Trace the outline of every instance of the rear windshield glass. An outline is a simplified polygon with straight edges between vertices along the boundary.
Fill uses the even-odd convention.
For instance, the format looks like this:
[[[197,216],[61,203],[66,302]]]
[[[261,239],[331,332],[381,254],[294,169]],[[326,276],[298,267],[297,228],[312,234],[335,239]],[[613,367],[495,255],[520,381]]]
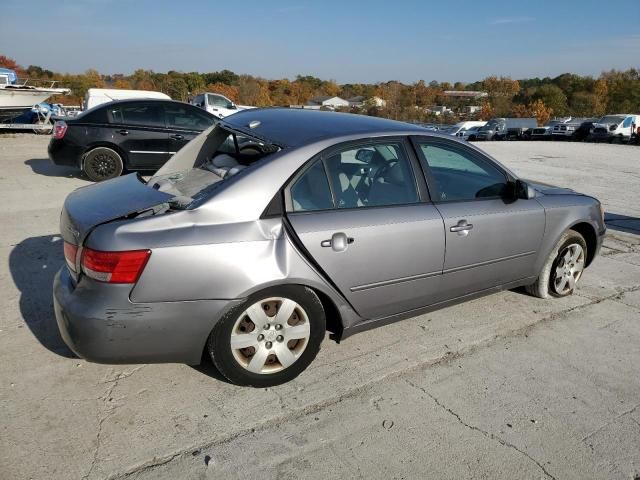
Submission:
[[[194,208],[212,195],[216,188],[225,182],[243,173],[261,160],[278,151],[278,147],[253,138],[236,134],[217,125],[204,131],[185,146],[164,165],[146,184],[150,187],[175,196],[169,203],[172,208],[181,209]]]

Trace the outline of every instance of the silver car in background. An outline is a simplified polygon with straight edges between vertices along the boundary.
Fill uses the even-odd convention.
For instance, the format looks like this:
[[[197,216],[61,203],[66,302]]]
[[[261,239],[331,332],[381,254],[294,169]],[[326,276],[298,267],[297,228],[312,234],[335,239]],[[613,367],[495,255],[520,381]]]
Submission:
[[[261,387],[287,382],[302,372],[313,360],[328,329],[335,340],[342,340],[355,333],[497,291],[522,286],[537,297],[568,296],[598,252],[605,232],[602,207],[596,199],[565,189],[522,180],[485,153],[466,142],[413,125],[364,116],[293,109],[256,109],[236,113],[196,137],[146,182],[137,173],[78,189],[67,197],[60,220],[66,264],[54,281],[54,307],[61,335],[72,350],[87,360],[108,363],[159,362],[198,364],[206,353],[220,372],[233,383]],[[228,138],[242,135],[263,144],[264,150],[250,155],[219,150]]]

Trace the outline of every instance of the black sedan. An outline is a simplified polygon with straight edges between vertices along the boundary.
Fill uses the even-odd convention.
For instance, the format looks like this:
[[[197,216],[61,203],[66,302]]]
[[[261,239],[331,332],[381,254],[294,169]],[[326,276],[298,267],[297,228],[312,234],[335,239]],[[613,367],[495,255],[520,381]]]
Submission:
[[[92,181],[100,181],[120,176],[124,170],[157,170],[175,153],[198,134],[212,125],[218,118],[208,112],[186,103],[165,100],[138,99],[110,102],[86,111],[76,117],[57,121],[48,149],[49,156],[54,164],[79,167]]]

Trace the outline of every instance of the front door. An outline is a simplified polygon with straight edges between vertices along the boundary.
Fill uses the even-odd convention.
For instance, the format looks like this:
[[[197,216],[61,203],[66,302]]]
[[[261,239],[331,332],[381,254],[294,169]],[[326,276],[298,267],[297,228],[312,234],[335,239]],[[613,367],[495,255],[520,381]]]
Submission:
[[[387,139],[379,142],[371,141],[367,144],[349,145],[328,151],[312,162],[292,183],[287,192],[288,218],[301,242],[314,260],[363,318],[380,318],[433,303],[438,300],[444,251],[444,235],[442,218],[435,207],[426,199],[426,190],[414,173],[420,168],[403,141]]]
[[[176,103],[167,103],[163,106],[165,113],[165,119],[171,155],[175,154],[180,149],[204,130],[208,128],[214,123],[215,119],[205,112],[191,105]]]
[[[155,169],[164,164],[170,157],[169,140],[164,121],[164,113],[160,102],[144,102],[137,101],[118,104],[110,110],[112,121],[110,126],[114,142],[120,146],[127,154],[129,166],[136,169]]]
[[[444,221],[446,240],[446,252],[443,270],[443,290],[450,299],[536,275],[535,262],[545,228],[545,213],[543,207],[534,199],[516,199],[509,195],[509,179],[505,171],[497,164],[476,150],[456,142],[443,139],[428,139],[423,137],[414,139],[426,173],[434,202]]]

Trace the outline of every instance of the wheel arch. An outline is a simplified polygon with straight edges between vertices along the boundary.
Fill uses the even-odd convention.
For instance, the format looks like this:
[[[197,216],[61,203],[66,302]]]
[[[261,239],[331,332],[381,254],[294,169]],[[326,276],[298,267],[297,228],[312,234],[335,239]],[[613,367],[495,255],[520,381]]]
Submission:
[[[89,145],[84,151],[80,157],[80,167],[84,172],[84,164],[87,154],[96,148],[103,147],[111,149],[117,152],[121,156],[123,163],[123,167],[125,170],[129,168],[129,159],[127,154],[122,148],[115,144],[108,142],[96,142]]]
[[[587,245],[587,257],[585,266],[589,266],[592,262],[595,257],[597,246],[597,234],[595,228],[588,222],[584,221],[580,221],[570,226],[568,230],[573,230],[580,234],[584,239]]]

